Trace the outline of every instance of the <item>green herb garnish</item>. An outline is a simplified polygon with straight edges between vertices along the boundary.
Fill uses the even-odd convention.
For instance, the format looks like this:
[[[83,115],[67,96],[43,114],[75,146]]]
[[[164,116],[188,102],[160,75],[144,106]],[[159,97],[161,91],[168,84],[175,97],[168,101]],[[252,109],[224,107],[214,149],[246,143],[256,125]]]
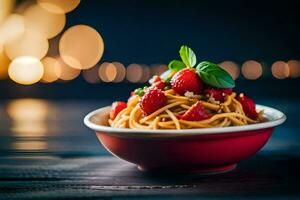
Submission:
[[[145,93],[143,88],[138,88],[134,90],[134,94],[138,96],[143,96],[144,94]]]
[[[195,66],[197,61],[196,56],[192,49],[184,45],[182,46],[181,47],[179,51],[180,56],[184,64],[188,67],[193,67]]]
[[[176,72],[181,70],[182,69],[186,67],[186,66],[182,61],[176,60],[171,61],[168,65],[168,68],[171,70],[176,71]]]
[[[235,82],[234,81],[227,71],[226,71],[220,67],[216,64],[207,61],[203,61],[197,65],[196,70],[197,73],[204,82],[209,85],[218,88],[232,88],[235,86]]]

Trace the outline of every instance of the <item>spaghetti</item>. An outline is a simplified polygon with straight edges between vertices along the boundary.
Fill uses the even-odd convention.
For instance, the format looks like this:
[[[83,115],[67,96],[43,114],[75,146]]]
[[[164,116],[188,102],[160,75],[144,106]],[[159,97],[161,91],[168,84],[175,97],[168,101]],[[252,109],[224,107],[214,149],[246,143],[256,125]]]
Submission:
[[[252,119],[245,115],[242,105],[236,98],[236,93],[233,92],[231,95],[227,95],[224,102],[209,102],[200,97],[191,97],[181,96],[175,93],[173,89],[163,91],[167,99],[167,104],[146,117],[141,110],[139,102],[141,97],[135,95],[130,98],[128,102],[127,107],[117,114],[114,120],[109,119],[109,123],[111,127],[118,128],[143,129],[178,129],[206,128],[217,127],[238,126],[257,123],[263,121],[262,112],[259,112],[256,120]],[[200,101],[209,115],[210,118],[199,121],[191,121],[183,120],[178,117],[184,113],[198,101]]]

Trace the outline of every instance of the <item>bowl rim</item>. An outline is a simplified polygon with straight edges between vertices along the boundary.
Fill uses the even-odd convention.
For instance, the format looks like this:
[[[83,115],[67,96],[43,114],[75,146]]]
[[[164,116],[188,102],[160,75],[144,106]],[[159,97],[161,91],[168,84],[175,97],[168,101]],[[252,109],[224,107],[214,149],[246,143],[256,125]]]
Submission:
[[[115,134],[122,134],[123,136],[128,135],[138,135],[140,136],[145,135],[149,136],[150,135],[185,135],[183,136],[192,135],[218,134],[227,133],[240,132],[270,128],[277,126],[283,123],[287,119],[286,115],[282,112],[276,109],[266,106],[260,105],[256,105],[257,110],[264,110],[265,113],[268,114],[267,116],[268,121],[260,123],[248,125],[224,127],[208,128],[183,129],[179,130],[170,129],[160,130],[133,129],[123,128],[114,128],[107,126],[101,125],[94,123],[91,119],[96,115],[110,108],[110,106],[103,107],[95,110],[87,114],[84,118],[84,124],[91,129],[95,131],[108,133]],[[271,119],[272,116],[275,119]]]

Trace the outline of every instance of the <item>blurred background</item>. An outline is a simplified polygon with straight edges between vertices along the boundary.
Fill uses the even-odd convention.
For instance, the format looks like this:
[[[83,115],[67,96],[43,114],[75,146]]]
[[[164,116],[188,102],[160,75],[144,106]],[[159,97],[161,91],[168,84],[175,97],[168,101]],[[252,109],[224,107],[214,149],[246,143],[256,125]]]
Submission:
[[[131,0],[126,1],[104,0],[99,1],[77,0],[62,1],[58,0],[0,0],[0,156],[7,156],[89,156],[106,154],[92,133],[82,123],[83,116],[88,112],[117,100],[126,100],[133,89],[144,85],[151,76],[162,73],[171,59],[178,58],[178,50],[183,43],[189,46],[196,52],[199,60],[207,60],[218,63],[236,79],[237,91],[244,92],[255,99],[257,103],[278,108],[287,114],[288,120],[284,125],[278,128],[271,140],[263,151],[299,152],[299,130],[297,117],[300,110],[299,98],[300,70],[300,18],[298,17],[299,1],[264,2],[260,1],[225,1],[167,0],[160,2]]]

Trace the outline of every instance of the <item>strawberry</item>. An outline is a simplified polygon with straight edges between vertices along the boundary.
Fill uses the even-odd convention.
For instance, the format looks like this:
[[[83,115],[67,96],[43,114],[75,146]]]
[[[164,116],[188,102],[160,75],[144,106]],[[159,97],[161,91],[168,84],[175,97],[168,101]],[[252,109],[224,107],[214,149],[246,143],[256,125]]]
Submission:
[[[125,102],[119,101],[117,101],[113,103],[112,106],[110,114],[110,119],[114,120],[116,116],[117,116],[119,112],[126,108],[127,108],[127,103]]]
[[[145,115],[149,115],[165,105],[167,101],[167,98],[163,92],[159,89],[155,87],[153,88],[149,88],[141,99],[140,102],[140,106],[142,110],[142,111]]]
[[[161,78],[159,77],[161,76],[154,75],[152,79],[151,78],[149,82],[151,85],[151,87],[155,87],[159,89],[163,90],[165,86],[165,84]]]
[[[213,97],[215,101],[217,101],[224,102],[226,94],[227,95],[233,94],[232,93],[232,89],[230,88],[222,89],[212,88],[208,88],[204,90],[204,94],[208,97]]]
[[[171,80],[171,85],[173,90],[177,93],[181,95],[184,95],[186,91],[191,92],[192,92],[195,94],[200,94],[204,84],[197,74],[192,70],[187,68],[185,68],[174,74],[174,75]]]
[[[245,111],[246,116],[247,116],[252,119],[257,119],[258,115],[257,111],[256,113],[256,108],[254,100],[253,100],[250,98],[246,96],[242,93],[237,97],[237,99],[242,105],[244,113]]]
[[[192,105],[180,118],[180,119],[190,121],[199,121],[210,118],[209,117],[209,116],[206,112],[204,107],[200,101],[198,101],[198,102]]]

